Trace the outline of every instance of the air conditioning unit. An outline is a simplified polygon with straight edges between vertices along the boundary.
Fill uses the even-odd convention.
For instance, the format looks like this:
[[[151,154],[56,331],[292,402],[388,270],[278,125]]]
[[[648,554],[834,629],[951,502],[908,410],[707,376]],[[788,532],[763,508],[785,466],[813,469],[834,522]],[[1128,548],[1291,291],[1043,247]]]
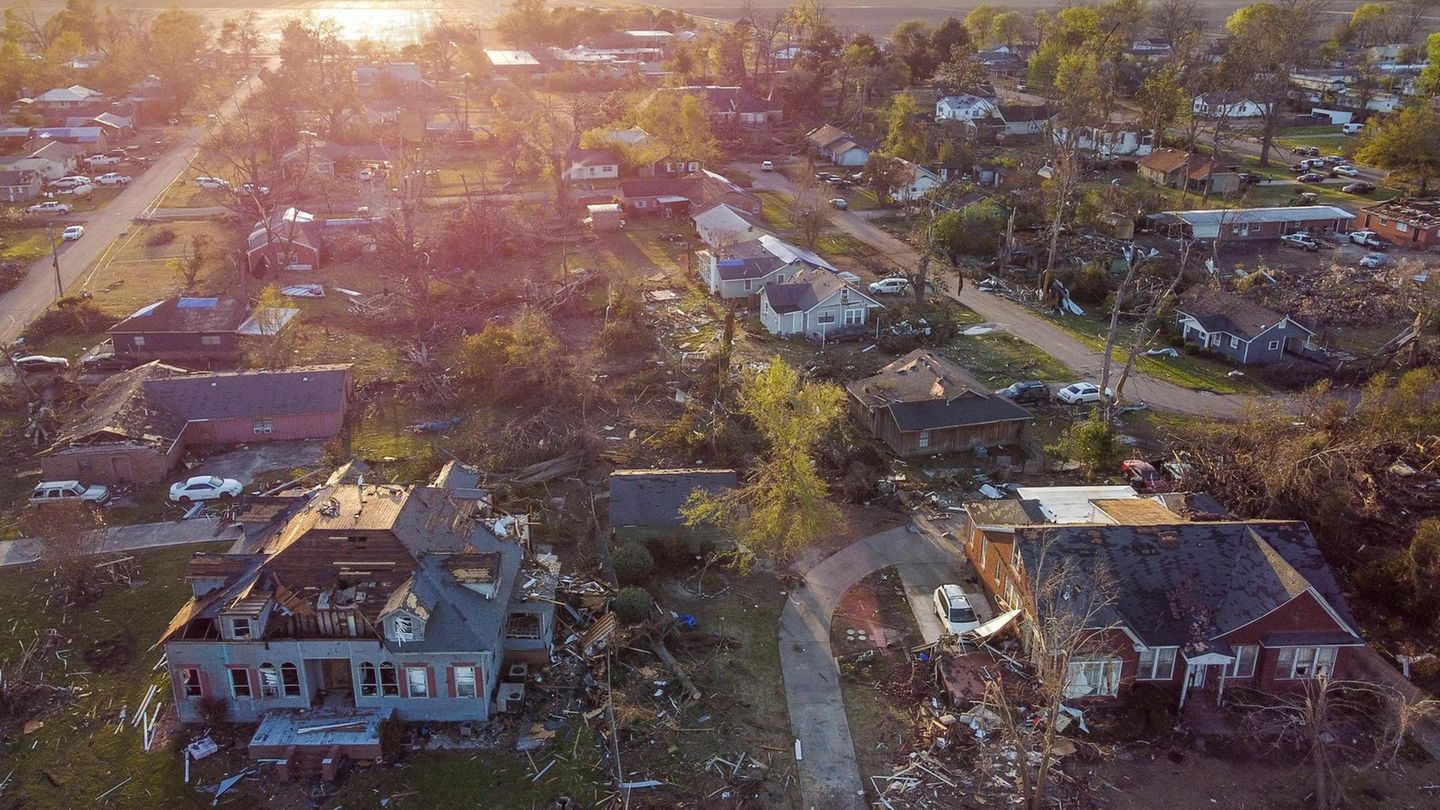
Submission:
[[[511,682],[523,683],[528,680],[528,663],[512,663],[508,667],[505,680]]]
[[[501,683],[498,688],[496,695],[496,702],[497,710],[502,713],[510,713],[519,711],[524,701],[525,687],[524,683]]]

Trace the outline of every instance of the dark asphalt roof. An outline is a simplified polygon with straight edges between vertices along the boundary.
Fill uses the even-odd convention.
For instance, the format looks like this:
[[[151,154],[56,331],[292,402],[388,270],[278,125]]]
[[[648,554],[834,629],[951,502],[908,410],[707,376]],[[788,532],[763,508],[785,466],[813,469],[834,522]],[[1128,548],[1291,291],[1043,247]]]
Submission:
[[[991,396],[987,397],[966,397],[952,401],[938,400],[892,403],[889,407],[896,422],[902,431],[926,430],[1007,421],[1029,421],[1034,417],[1025,409],[1001,397]]]
[[[207,297],[192,297],[176,296],[144,307],[110,328],[108,333],[117,334],[168,332],[234,332],[251,316],[250,308],[244,300]]]
[[[1208,332],[1221,332],[1248,339],[1252,339],[1283,320],[1284,316],[1248,300],[1216,288],[1197,284],[1184,292],[1177,303],[1176,310],[1195,319]]]
[[[989,392],[962,367],[940,353],[927,349],[917,349],[888,364],[873,376],[846,384],[847,390],[870,409],[888,408],[901,431],[914,431],[983,424],[1003,421],[1028,420],[1033,418],[1029,411],[1002,397]],[[767,293],[776,286],[767,286]]]
[[[1063,566],[1077,581],[1074,604],[1084,604],[1087,589],[1092,596],[1098,583],[1107,580],[1115,595],[1114,604],[1102,611],[1101,620],[1120,621],[1150,646],[1185,646],[1212,640],[1263,617],[1313,587],[1347,623],[1350,614],[1307,527],[1301,522],[1180,523],[1168,526],[1075,526],[1019,528],[1014,535],[1027,569],[1039,580]],[[1296,632],[1344,632],[1329,624],[1312,628],[1295,628]]]
[[[679,511],[696,489],[716,493],[737,487],[737,474],[732,470],[677,469],[673,470],[618,470],[610,475],[610,521],[612,526],[680,526],[684,521]]]
[[[965,504],[965,510],[973,524],[979,526],[1017,526],[1042,524],[1048,522],[1037,501],[1025,499],[1015,500],[1006,499],[995,501],[979,501]]]
[[[741,259],[723,259],[718,261],[716,267],[719,277],[723,280],[734,280],[762,278],[779,268],[785,266],[786,262],[775,256],[766,255]]]
[[[272,416],[339,411],[343,407],[349,373],[349,365],[303,367],[293,369],[173,376],[144,382],[147,399],[185,420],[198,420],[256,416]]]

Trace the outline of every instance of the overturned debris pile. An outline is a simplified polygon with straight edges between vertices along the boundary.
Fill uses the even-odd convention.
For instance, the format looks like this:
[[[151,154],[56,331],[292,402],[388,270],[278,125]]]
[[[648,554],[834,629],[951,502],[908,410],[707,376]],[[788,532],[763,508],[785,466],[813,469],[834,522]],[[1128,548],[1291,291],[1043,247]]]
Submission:
[[[1368,326],[1395,323],[1398,332],[1401,322],[1407,322],[1412,316],[1405,284],[1392,279],[1388,273],[1374,273],[1361,269],[1334,264],[1316,264],[1264,270],[1238,281],[1237,289],[1272,310],[1286,314],[1305,323],[1323,327]]]

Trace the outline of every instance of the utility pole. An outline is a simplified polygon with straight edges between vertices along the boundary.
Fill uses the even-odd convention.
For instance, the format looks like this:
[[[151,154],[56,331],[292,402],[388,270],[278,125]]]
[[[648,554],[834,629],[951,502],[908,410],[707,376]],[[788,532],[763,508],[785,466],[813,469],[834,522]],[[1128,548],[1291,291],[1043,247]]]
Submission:
[[[56,292],[57,300],[63,296],[63,285],[58,257],[58,246],[55,240],[54,233],[54,226],[51,224],[47,226],[47,234],[50,240],[51,246],[52,264],[55,272]]]

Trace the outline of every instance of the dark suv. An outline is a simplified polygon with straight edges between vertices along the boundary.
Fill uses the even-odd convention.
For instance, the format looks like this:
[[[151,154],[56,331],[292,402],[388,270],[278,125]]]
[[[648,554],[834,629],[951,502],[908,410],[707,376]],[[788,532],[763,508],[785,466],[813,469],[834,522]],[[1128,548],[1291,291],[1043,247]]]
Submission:
[[[1045,402],[1050,399],[1050,391],[1047,385],[1040,381],[1019,381],[995,393],[1018,403],[1030,403]]]

